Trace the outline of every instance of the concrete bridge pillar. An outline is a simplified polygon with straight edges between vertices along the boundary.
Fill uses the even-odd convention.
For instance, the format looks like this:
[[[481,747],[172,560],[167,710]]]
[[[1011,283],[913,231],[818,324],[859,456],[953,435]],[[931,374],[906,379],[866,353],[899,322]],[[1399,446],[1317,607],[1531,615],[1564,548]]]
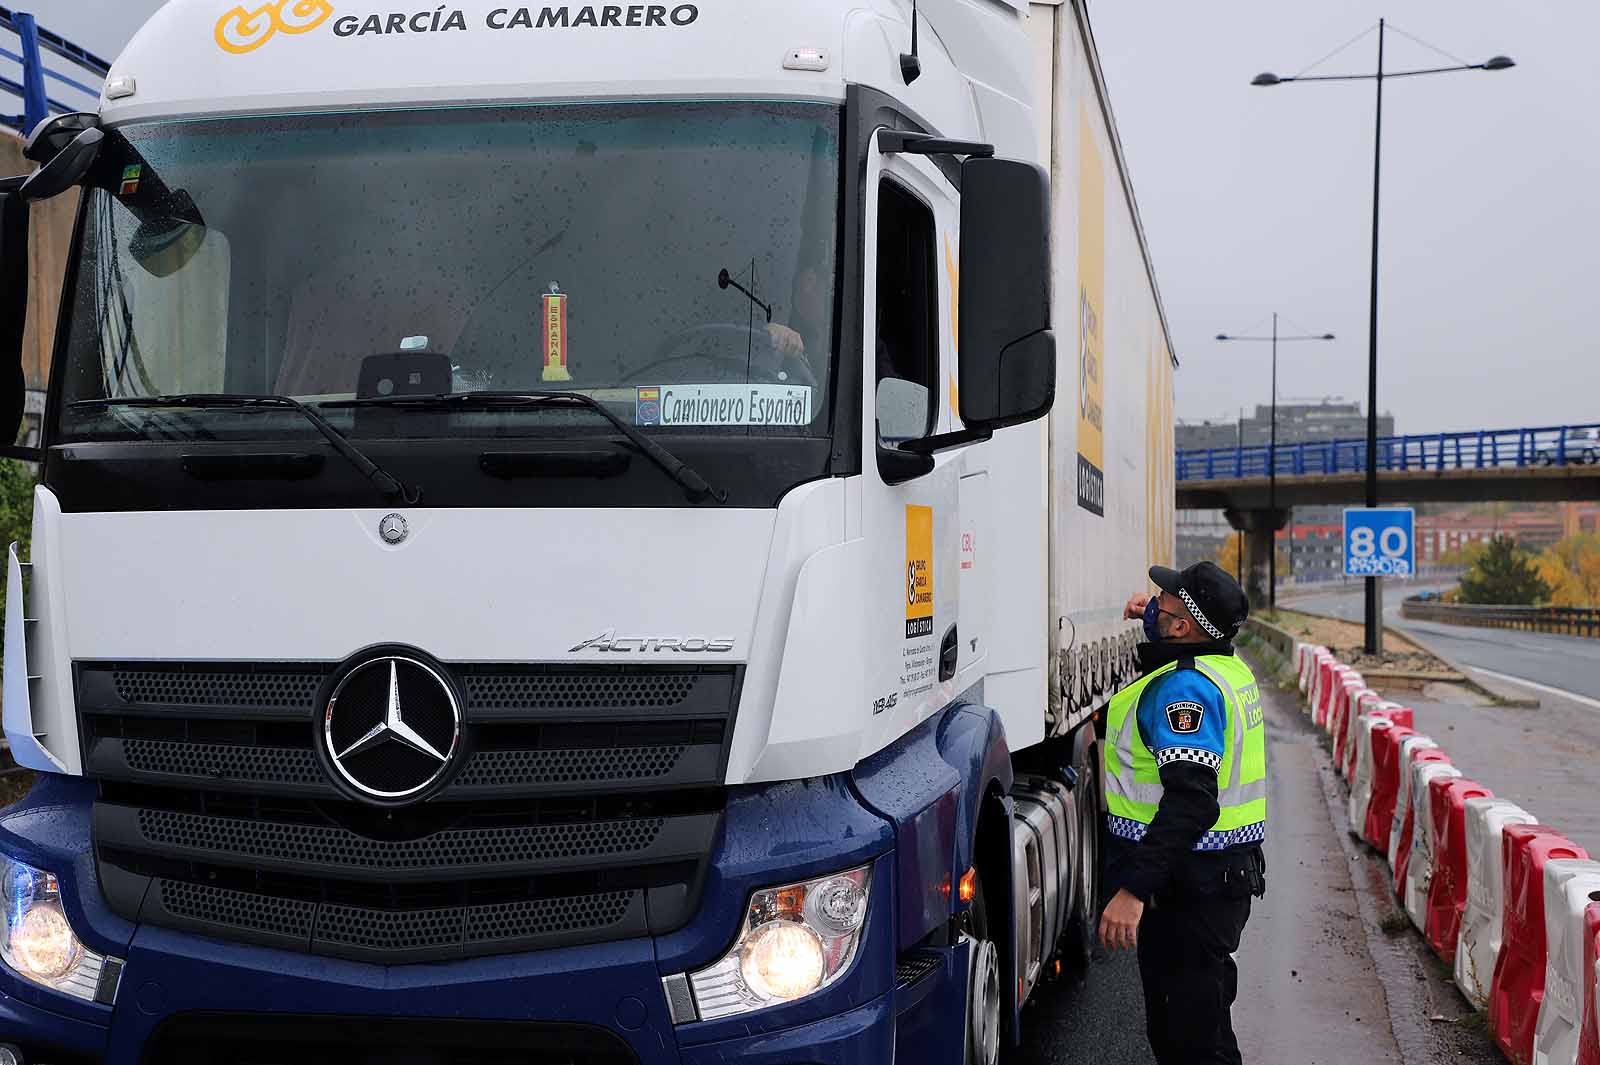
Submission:
[[[1242,561],[1243,583],[1252,613],[1266,610],[1270,599],[1268,592],[1270,567],[1276,532],[1284,528],[1288,523],[1290,512],[1286,507],[1273,510],[1241,510],[1230,508],[1223,511],[1231,527],[1244,533],[1244,548]]]

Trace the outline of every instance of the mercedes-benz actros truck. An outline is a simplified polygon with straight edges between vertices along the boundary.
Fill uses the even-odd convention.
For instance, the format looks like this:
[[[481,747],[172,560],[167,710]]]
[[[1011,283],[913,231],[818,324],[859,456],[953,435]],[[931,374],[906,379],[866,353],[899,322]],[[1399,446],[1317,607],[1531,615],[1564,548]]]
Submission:
[[[1010,0],[734,0],[620,5],[281,0],[169,0],[114,63],[97,112],[53,115],[26,140],[32,172],[0,181],[0,418],[13,427],[22,402],[14,366],[28,300],[28,213],[55,196],[77,197],[76,229],[53,346],[30,550],[8,556],[3,719],[13,756],[39,774],[28,797],[0,814],[0,1061],[140,1063],[992,1063],[1027,1032],[1022,1009],[1046,978],[1083,964],[1097,925],[1097,711],[1130,672],[1135,633],[1121,606],[1173,552],[1173,355],[1083,4]]]

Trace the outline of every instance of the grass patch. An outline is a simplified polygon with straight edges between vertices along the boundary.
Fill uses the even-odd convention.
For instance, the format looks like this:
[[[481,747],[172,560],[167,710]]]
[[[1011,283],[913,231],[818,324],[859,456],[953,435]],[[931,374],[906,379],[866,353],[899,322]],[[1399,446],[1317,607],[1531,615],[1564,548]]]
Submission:
[[[1461,1029],[1471,1031],[1484,1031],[1487,1026],[1487,1011],[1480,1009],[1455,1019],[1454,1024]]]

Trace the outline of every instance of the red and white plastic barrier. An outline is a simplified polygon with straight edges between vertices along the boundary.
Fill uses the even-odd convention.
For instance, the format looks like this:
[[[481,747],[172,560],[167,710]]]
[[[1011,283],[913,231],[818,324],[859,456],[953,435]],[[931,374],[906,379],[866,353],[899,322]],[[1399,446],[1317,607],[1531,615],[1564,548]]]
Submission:
[[[1353,780],[1356,772],[1356,766],[1365,734],[1360,723],[1363,715],[1376,712],[1381,708],[1399,705],[1385,701],[1377,692],[1362,688],[1353,694],[1351,707],[1347,713],[1347,735],[1343,770],[1347,779]]]
[[[1474,1007],[1481,1009],[1487,1005],[1496,959],[1501,948],[1503,899],[1501,874],[1502,856],[1501,835],[1507,825],[1537,823],[1533,815],[1508,799],[1475,798],[1467,800],[1465,812],[1465,838],[1467,853],[1467,895],[1455,957],[1454,982]]]
[[[1395,723],[1390,729],[1373,731],[1371,738],[1372,769],[1370,789],[1362,821],[1351,826],[1368,844],[1383,853],[1387,853],[1396,802],[1399,790],[1400,754],[1406,741],[1417,736],[1411,727]]]
[[[1326,731],[1331,731],[1330,718],[1336,703],[1335,695],[1341,692],[1344,679],[1356,673],[1352,668],[1333,660],[1324,663],[1319,675],[1319,681],[1316,702],[1315,722]]]
[[[1350,672],[1340,680],[1340,689],[1335,696],[1335,713],[1329,728],[1335,740],[1334,758],[1336,769],[1343,775],[1347,775],[1346,764],[1346,752],[1351,739],[1350,732],[1353,711],[1358,693],[1367,690],[1364,679],[1358,673]]]
[[[1332,738],[1334,769],[1349,781],[1348,808],[1350,831],[1387,855],[1397,894],[1411,920],[1442,959],[1453,964],[1454,982],[1476,1007],[1488,1006],[1492,1038],[1514,1065],[1600,1065],[1600,862],[1590,862],[1584,849],[1535,819],[1534,815],[1466,778],[1430,737],[1416,733],[1415,713],[1368,688],[1361,674],[1320,645],[1296,643],[1293,654],[1298,685],[1313,723]]]
[[[1584,992],[1583,1020],[1577,1055],[1577,1065],[1600,1065],[1600,901],[1592,904],[1585,910],[1585,929],[1584,936],[1585,950],[1583,971],[1588,982]]]
[[[1328,649],[1319,645],[1301,643],[1296,645],[1296,660],[1298,676],[1298,686],[1301,693],[1310,695],[1317,665],[1322,656],[1332,657]]]
[[[1350,790],[1347,802],[1347,812],[1349,831],[1358,838],[1364,838],[1368,810],[1374,787],[1374,746],[1382,741],[1383,734],[1395,728],[1395,723],[1385,714],[1370,712],[1361,715],[1357,720],[1357,736],[1353,746],[1355,757],[1350,776]]]
[[[1489,1000],[1489,1027],[1496,1044],[1515,1065],[1531,1064],[1539,1010],[1543,999],[1546,961],[1545,867],[1553,861],[1588,859],[1587,852],[1551,827],[1542,825],[1509,825],[1502,833],[1503,925],[1501,951],[1497,959]]]
[[[1493,791],[1467,779],[1444,780],[1436,779],[1430,785],[1430,802],[1433,830],[1432,867],[1424,932],[1429,944],[1440,959],[1453,966],[1465,907],[1468,882],[1467,857],[1465,838],[1465,803],[1471,799],[1493,799]]]
[[[1434,849],[1435,833],[1432,814],[1431,787],[1434,781],[1445,778],[1456,779],[1463,777],[1461,771],[1452,764],[1434,761],[1420,760],[1413,764],[1412,805],[1413,831],[1404,884],[1403,900],[1406,911],[1418,931],[1426,931],[1428,904],[1434,868]]]
[[[1585,987],[1584,958],[1585,911],[1591,903],[1600,901],[1600,863],[1584,860],[1547,862],[1544,872],[1546,947],[1545,989],[1537,1020],[1533,1058],[1534,1065],[1574,1065],[1577,1056]]]
[[[1398,870],[1398,852],[1403,830],[1409,848],[1411,765],[1419,751],[1437,749],[1437,745],[1430,737],[1418,734],[1404,738],[1401,742],[1397,773],[1397,783],[1396,796],[1389,827],[1385,854],[1391,870]],[[1449,756],[1440,751],[1442,761],[1450,761]]]

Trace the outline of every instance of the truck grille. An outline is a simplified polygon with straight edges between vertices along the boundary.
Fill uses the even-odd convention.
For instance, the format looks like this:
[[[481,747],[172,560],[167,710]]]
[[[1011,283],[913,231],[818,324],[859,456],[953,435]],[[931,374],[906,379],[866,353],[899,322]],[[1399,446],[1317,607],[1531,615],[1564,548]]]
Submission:
[[[101,781],[92,826],[102,885],[112,909],[127,918],[309,953],[392,964],[492,954],[669,932],[692,917],[722,811],[722,780],[740,676],[732,667],[451,667],[463,694],[463,760],[434,799],[409,807],[377,807],[350,799],[332,784],[316,751],[318,711],[334,665],[79,663],[77,685],[88,773]]]

